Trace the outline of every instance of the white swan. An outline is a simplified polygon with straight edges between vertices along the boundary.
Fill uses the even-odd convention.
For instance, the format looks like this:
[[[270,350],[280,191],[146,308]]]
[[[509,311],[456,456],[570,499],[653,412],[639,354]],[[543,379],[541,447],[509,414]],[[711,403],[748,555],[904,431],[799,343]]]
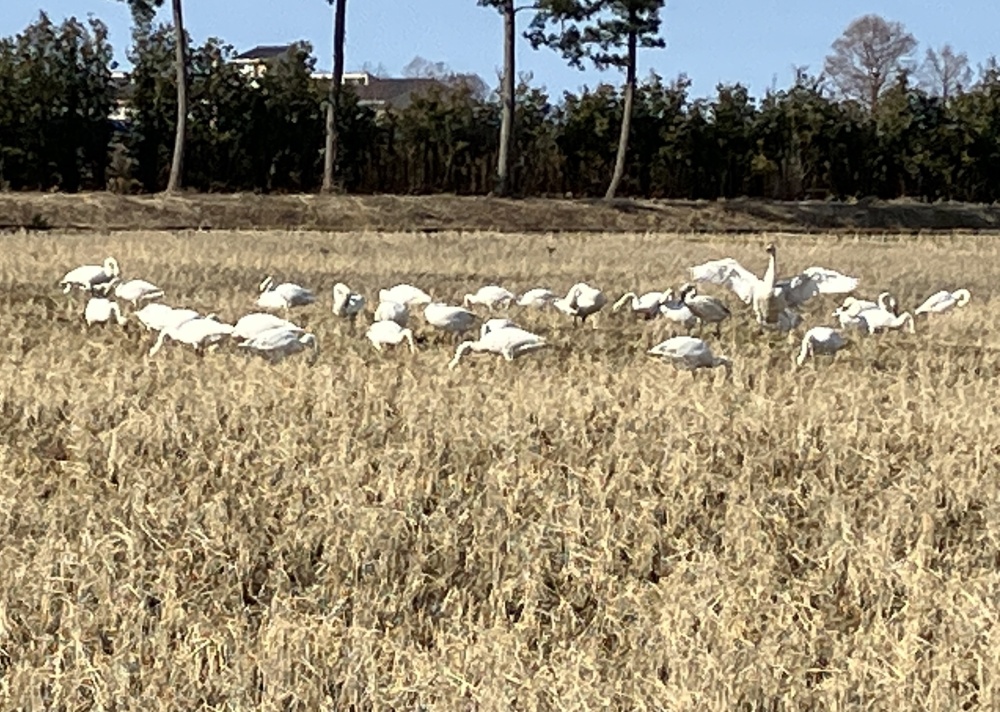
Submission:
[[[384,346],[389,345],[395,346],[407,340],[411,352],[415,351],[413,336],[411,330],[403,327],[394,321],[387,320],[372,322],[365,335],[373,345],[375,349],[381,352]]]
[[[315,302],[315,294],[310,290],[294,283],[287,283],[275,284],[273,278],[269,276],[260,284],[260,295],[256,302],[257,306],[266,309],[288,309],[292,307],[308,305]]]
[[[784,300],[784,306],[793,308],[801,305],[818,294],[841,294],[850,292],[857,288],[858,279],[823,267],[810,267],[797,275],[774,281],[774,288]],[[745,304],[753,304],[755,293],[764,289],[762,280],[730,257],[712,261],[690,268],[691,279],[697,282],[707,282],[730,288]],[[773,251],[773,245],[769,245],[769,273],[776,256]]]
[[[607,298],[600,289],[591,286],[582,282],[572,286],[566,296],[551,302],[558,310],[573,317],[575,323],[578,317],[580,325],[584,323],[587,317],[600,311],[607,304]]]
[[[517,300],[517,305],[525,307],[542,308],[548,306],[558,299],[559,295],[546,288],[533,288],[522,294]]]
[[[612,312],[618,312],[626,303],[630,303],[632,312],[647,319],[652,319],[659,315],[661,307],[665,302],[667,297],[668,292],[653,291],[642,294],[640,297],[634,292],[626,292],[612,307]]]
[[[408,306],[426,305],[431,303],[432,299],[426,292],[414,286],[407,284],[399,284],[387,290],[383,289],[379,291],[379,301],[384,302],[388,301],[402,304]]]
[[[509,361],[547,346],[545,339],[535,334],[516,327],[508,327],[491,331],[474,341],[463,341],[456,350],[454,358],[449,362],[449,368],[455,368],[463,356],[470,352],[488,352],[502,356],[505,360]]]
[[[216,321],[213,317],[197,317],[183,322],[176,326],[170,327],[160,331],[156,342],[149,352],[150,357],[155,356],[168,338],[190,345],[201,351],[207,346],[215,343],[232,334],[234,326]]]
[[[424,310],[424,317],[429,324],[437,329],[457,335],[473,329],[478,319],[474,313],[462,307],[452,306],[436,302],[427,305]]]
[[[664,358],[678,369],[694,371],[704,368],[715,368],[721,366],[725,368],[727,379],[731,377],[732,364],[728,358],[715,356],[708,345],[704,340],[689,336],[674,336],[649,349],[648,354]]]
[[[463,300],[463,306],[467,307],[477,305],[485,306],[491,308],[503,307],[507,309],[515,299],[515,295],[507,289],[497,285],[488,285],[482,287],[472,294],[466,294]]]
[[[119,299],[132,303],[133,307],[137,307],[140,301],[149,301],[158,299],[164,296],[164,291],[146,280],[138,279],[133,279],[117,285],[114,290],[115,296]]]
[[[67,272],[59,283],[65,293],[69,293],[74,286],[89,292],[99,285],[107,283],[120,276],[120,270],[117,260],[113,257],[107,257],[102,265],[83,265]]]
[[[860,322],[860,326],[871,334],[886,330],[896,330],[905,327],[910,334],[915,333],[915,326],[913,317],[908,311],[898,315],[880,308],[863,310],[859,314],[852,318]]]
[[[716,335],[721,337],[721,323],[732,315],[729,309],[720,299],[706,295],[697,294],[696,287],[689,283],[681,286],[680,297],[681,303],[688,307],[692,314],[699,319],[701,329],[707,323],[714,323],[716,328]]]
[[[921,304],[915,311],[915,315],[928,314],[938,314],[943,313],[957,307],[964,307],[971,300],[971,294],[968,290],[963,288],[952,292],[945,290],[940,291],[932,295]]]
[[[87,327],[97,323],[108,323],[113,317],[119,325],[125,325],[127,318],[122,313],[118,304],[111,300],[101,297],[91,297],[86,304],[84,312],[84,316]]]
[[[313,348],[312,363],[318,356],[319,346],[315,336],[298,327],[292,326],[279,326],[260,333],[239,345],[239,347],[252,351],[275,363],[290,355],[300,352],[308,348]]]
[[[691,268],[690,272],[697,281],[706,281],[731,288],[745,303],[751,304],[756,322],[763,328],[775,328],[781,331],[788,331],[801,323],[801,317],[791,310],[792,302],[800,303],[811,297],[812,293],[805,294],[805,285],[813,285],[815,293],[822,281],[815,282],[801,274],[789,280],[777,281],[777,269],[776,248],[772,243],[765,248],[768,255],[768,265],[763,278],[758,278],[730,257]],[[831,272],[820,268],[809,268],[822,274]],[[793,291],[792,280],[797,280]],[[797,301],[795,295],[799,295],[801,299]]]
[[[409,311],[406,305],[398,302],[388,301],[381,301],[376,308],[374,315],[374,321],[389,321],[397,323],[401,327],[406,327],[409,319]]]
[[[661,316],[674,323],[682,326],[687,329],[691,329],[698,325],[699,320],[687,305],[675,297],[673,289],[668,289],[664,294],[664,299],[659,309]]]
[[[360,294],[352,292],[346,284],[342,283],[337,283],[333,288],[333,303],[332,310],[335,315],[344,318],[349,319],[353,322],[359,313],[363,312],[366,302],[364,297]]]
[[[796,360],[796,364],[801,367],[808,357],[819,354],[826,355],[834,355],[838,351],[846,347],[849,343],[840,332],[832,328],[824,326],[817,326],[809,329],[802,339],[800,351]]]
[[[233,339],[249,340],[267,331],[278,328],[300,328],[292,322],[270,313],[256,312],[242,316],[235,324],[232,334]]]
[[[887,291],[883,291],[878,296],[876,301],[864,300],[850,296],[846,297],[843,303],[833,314],[835,317],[843,315],[851,317],[856,316],[866,309],[882,309],[890,312],[894,314],[898,314],[898,304],[895,298]]]

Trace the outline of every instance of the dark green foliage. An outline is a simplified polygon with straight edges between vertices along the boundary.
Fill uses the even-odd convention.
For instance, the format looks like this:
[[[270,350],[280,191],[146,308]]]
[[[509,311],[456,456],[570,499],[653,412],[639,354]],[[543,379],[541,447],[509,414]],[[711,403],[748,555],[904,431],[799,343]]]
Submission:
[[[0,40],[0,184],[17,189],[58,189],[73,192],[82,189],[104,188],[111,126],[107,120],[112,104],[110,77],[111,48],[107,41],[107,29],[99,20],[89,19],[86,25],[71,17],[60,25],[53,24],[43,12],[39,19],[14,38]]]
[[[947,97],[930,95],[904,72],[882,95],[874,113],[832,98],[821,80],[800,71],[791,86],[754,99],[740,84],[718,86],[712,97],[694,99],[685,76],[666,82],[654,73],[637,83],[622,195],[664,198],[732,198],[745,195],[779,199],[877,197],[992,202],[1000,196],[1000,68],[988,62],[976,82]],[[157,192],[166,186],[173,144],[176,104],[173,33],[169,27],[137,27],[130,52],[132,117],[127,133],[112,135],[108,116],[114,100],[110,76],[111,50],[100,22],[52,24],[44,15],[17,37],[0,40],[0,186],[31,190],[102,189],[108,185],[109,142],[117,159],[115,169],[136,191]],[[219,191],[313,191],[322,179],[323,114],[328,85],[311,77],[310,47],[296,46],[255,80],[231,63],[233,49],[214,39],[190,50],[190,104],[185,183],[193,189]],[[347,192],[484,194],[493,189],[501,111],[498,97],[458,82],[417,97],[404,109],[385,112],[361,105],[346,87],[336,117],[341,137],[338,170]],[[602,196],[614,164],[623,107],[622,88],[604,84],[554,99],[525,75],[517,86],[510,184],[512,195]]]

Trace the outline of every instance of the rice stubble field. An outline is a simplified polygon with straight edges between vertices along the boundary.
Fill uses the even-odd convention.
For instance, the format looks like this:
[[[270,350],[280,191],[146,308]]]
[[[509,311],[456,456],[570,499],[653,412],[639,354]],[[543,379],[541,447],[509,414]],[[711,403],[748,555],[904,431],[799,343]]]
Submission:
[[[0,693],[2,709],[650,709],[996,709],[999,705],[1000,473],[1000,331],[992,314],[1000,242],[978,236],[886,238],[676,235],[323,234],[275,232],[20,235],[0,237]],[[674,332],[669,324],[605,312],[581,328],[559,313],[510,309],[511,319],[549,339],[550,348],[511,363],[477,354],[448,369],[455,342],[430,333],[417,315],[418,351],[375,352],[363,337],[367,319],[353,328],[330,314],[330,289],[339,280],[376,301],[378,289],[407,281],[452,304],[484,284],[499,283],[517,292],[543,285],[561,293],[581,279],[618,295],[680,286],[690,265],[729,255],[761,275],[769,241],[777,243],[780,275],[818,264],[860,277],[864,298],[890,289],[908,311],[938,289],[970,288],[973,302],[952,314],[917,321],[917,333],[854,337],[850,349],[794,370],[797,339],[758,333],[747,306],[715,287],[735,313],[712,348],[735,363],[731,383],[719,372],[681,373],[644,352]],[[267,273],[314,288],[321,300],[290,315],[318,336],[321,351],[314,366],[302,354],[274,366],[228,345],[200,356],[176,343],[148,358],[152,338],[136,325],[85,328],[81,295],[64,296],[55,284],[68,269],[110,256],[120,261],[124,277],[146,278],[167,290],[166,303],[215,313],[230,323],[252,310],[258,284]],[[804,326],[827,323],[840,298],[809,301]]]

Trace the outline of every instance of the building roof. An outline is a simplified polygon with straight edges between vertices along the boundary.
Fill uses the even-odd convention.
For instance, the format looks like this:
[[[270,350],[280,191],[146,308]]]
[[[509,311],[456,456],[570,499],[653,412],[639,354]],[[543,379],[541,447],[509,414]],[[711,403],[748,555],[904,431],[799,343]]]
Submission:
[[[368,83],[351,85],[351,88],[357,97],[360,105],[390,106],[395,109],[401,109],[408,105],[414,96],[428,91],[436,87],[442,87],[446,86],[440,81],[432,78],[387,78],[369,77]]]
[[[248,61],[269,59],[283,55],[292,47],[289,43],[284,45],[259,45],[238,55],[235,59]]]

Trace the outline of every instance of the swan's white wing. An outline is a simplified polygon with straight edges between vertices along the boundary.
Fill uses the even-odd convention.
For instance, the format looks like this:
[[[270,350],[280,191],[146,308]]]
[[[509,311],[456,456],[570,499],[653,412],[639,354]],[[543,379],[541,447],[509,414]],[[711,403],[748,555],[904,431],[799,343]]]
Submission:
[[[940,305],[953,298],[952,294],[946,290],[942,290],[932,295],[914,311],[918,314],[933,312],[936,308],[940,308]]]
[[[96,281],[105,281],[100,278],[106,276],[102,266],[89,265],[85,265],[73,269],[66,273],[59,284],[71,284],[75,285],[88,286],[92,284]]]
[[[818,294],[844,294],[854,291],[857,287],[860,280],[823,267],[810,267],[801,273],[790,278],[779,280],[775,287],[781,291],[789,306],[799,306]]]
[[[253,338],[259,334],[272,329],[283,327],[297,328],[295,324],[270,313],[255,312],[241,317],[234,326],[233,337],[248,340]]]
[[[754,288],[762,282],[756,275],[742,267],[737,261],[731,258],[724,258],[693,267],[689,270],[692,280],[699,282],[706,282],[730,288],[744,303],[751,304]]]
[[[297,327],[276,327],[260,333],[253,338],[239,345],[242,347],[257,351],[268,352],[284,350],[292,346],[292,342],[297,342],[306,331]]]

